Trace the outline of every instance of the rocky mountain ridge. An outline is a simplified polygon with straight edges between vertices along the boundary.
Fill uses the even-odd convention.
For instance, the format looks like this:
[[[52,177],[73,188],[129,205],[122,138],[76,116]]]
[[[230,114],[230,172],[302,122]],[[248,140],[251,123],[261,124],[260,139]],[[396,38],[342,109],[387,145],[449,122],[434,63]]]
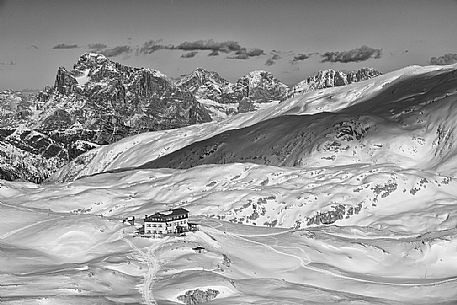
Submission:
[[[331,69],[319,71],[316,75],[310,77],[300,82],[291,88],[288,93],[288,97],[294,97],[305,93],[310,91],[333,87],[340,86],[344,86],[349,84],[366,80],[370,79],[377,76],[381,75],[380,71],[370,68],[363,68],[356,71],[352,71],[347,73]]]
[[[192,124],[212,121],[207,112],[188,91],[182,91],[177,87],[164,75],[156,70],[129,67],[111,61],[99,54],[90,53],[82,55],[72,71],[68,71],[64,68],[59,68],[54,86],[39,95],[38,99],[45,110],[38,117],[34,127],[47,130],[64,129],[80,126],[93,130],[100,130],[97,144],[108,144],[130,135],[148,131],[183,127]]]
[[[190,92],[179,90],[168,77],[156,70],[129,67],[109,60],[104,55],[89,53],[81,56],[71,71],[62,67],[58,69],[54,85],[38,93],[35,98],[25,101],[15,92],[5,92],[1,100],[4,135],[0,140],[2,160],[0,167],[0,176],[8,180],[19,179],[41,182],[58,168],[82,153],[99,145],[109,144],[131,135],[154,130],[171,129],[211,121],[208,111],[194,97]],[[26,135],[11,139],[10,135],[17,133]],[[53,153],[47,153],[51,146]],[[29,163],[22,160],[34,160]]]
[[[297,96],[310,91],[338,86],[342,86],[372,78],[381,75],[380,71],[370,68],[364,68],[346,73],[341,71],[332,70],[332,69],[319,71],[316,75],[309,77],[294,86],[290,87],[275,78],[272,73],[262,70],[253,71],[239,78],[235,83],[231,83],[222,77],[216,72],[198,68],[189,74],[182,77],[176,81],[176,85],[182,89],[190,91],[214,116],[219,118],[238,113],[254,111],[259,109],[264,104],[275,102],[281,102],[288,98]]]
[[[0,93],[1,136],[0,141],[0,178],[10,180],[21,179],[40,183],[59,168],[83,153],[98,146],[113,143],[128,136],[150,131],[172,129],[228,117],[237,113],[254,111],[271,103],[284,101],[290,94],[290,89],[267,71],[254,71],[242,77],[235,83],[230,83],[215,72],[208,71],[200,68],[174,82],[158,70],[130,67],[110,60],[101,54],[88,53],[81,55],[71,70],[62,67],[58,69],[54,85],[39,92],[18,92],[7,90]],[[355,73],[351,79],[362,79],[364,75]]]
[[[189,145],[145,164],[141,168],[170,168],[185,169],[204,164],[253,163],[268,165],[301,167],[316,166],[338,166],[363,163],[385,163],[394,162],[403,166],[434,170],[436,165],[451,161],[456,149],[451,140],[454,136],[456,110],[455,103],[457,96],[457,74],[455,69],[436,71],[398,79],[388,86],[382,86],[380,91],[375,95],[369,95],[358,103],[330,112],[324,111],[312,114],[284,115],[263,120],[253,125],[240,129],[228,130],[212,137]],[[451,165],[440,169],[448,174],[453,174]],[[337,91],[330,91],[328,96],[322,100],[338,100],[330,94]]]

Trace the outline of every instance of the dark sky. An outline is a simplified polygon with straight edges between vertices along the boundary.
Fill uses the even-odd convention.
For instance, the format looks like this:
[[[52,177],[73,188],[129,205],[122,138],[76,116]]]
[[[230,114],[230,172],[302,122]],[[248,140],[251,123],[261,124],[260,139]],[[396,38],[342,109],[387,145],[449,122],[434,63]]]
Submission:
[[[244,0],[158,0],[80,0],[76,1],[60,0],[0,0],[0,89],[40,88],[53,83],[58,66],[71,67],[81,54],[89,51],[89,44],[105,44],[108,49],[125,46],[108,52],[114,60],[129,65],[155,68],[172,77],[189,72],[198,67],[216,70],[224,77],[232,81],[250,71],[260,69],[272,71],[280,80],[292,85],[321,69],[330,68],[349,70],[367,66],[386,72],[412,64],[428,65],[431,57],[451,53],[457,53],[457,1],[445,0],[436,1],[406,0],[318,0],[314,1]],[[236,50],[228,53],[221,52],[216,56],[208,56],[211,50],[201,50],[209,38],[217,42],[234,41],[243,49],[236,54]],[[155,39],[159,49],[149,55],[138,51],[144,42]],[[193,42],[203,40],[195,49],[177,48],[184,42]]]

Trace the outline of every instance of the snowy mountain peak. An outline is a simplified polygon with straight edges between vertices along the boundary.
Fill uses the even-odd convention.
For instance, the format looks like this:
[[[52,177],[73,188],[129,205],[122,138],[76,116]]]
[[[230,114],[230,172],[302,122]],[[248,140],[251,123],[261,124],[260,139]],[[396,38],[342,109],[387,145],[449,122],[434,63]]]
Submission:
[[[99,65],[108,62],[109,60],[107,57],[101,54],[97,53],[86,53],[81,55],[76,65],[92,65],[90,66]]]
[[[256,70],[250,72],[244,76],[239,79],[246,80],[248,80],[250,86],[255,86],[262,83],[263,80],[271,81],[274,78],[272,73],[264,70]]]
[[[261,103],[275,101],[281,101],[285,99],[289,90],[288,86],[284,84],[274,77],[272,73],[262,70],[253,71],[242,77],[237,81],[237,86],[241,87],[244,96],[250,98],[252,101]]]
[[[230,83],[220,76],[217,72],[211,71],[201,68],[197,68],[189,74],[179,79],[176,83],[177,86],[183,87],[187,87],[187,89],[196,89],[194,88],[190,88],[189,84],[192,83],[192,85],[197,84],[200,86],[203,85],[207,85],[207,83],[211,83],[217,85],[227,85]],[[192,92],[194,90],[188,90]]]
[[[365,80],[381,75],[380,71],[370,68],[363,68],[356,71],[352,71],[347,73],[331,69],[323,70],[319,71],[316,75],[309,77],[295,85],[290,91],[288,96],[292,97],[300,95],[309,91],[338,86],[344,86],[352,83],[361,81]]]
[[[210,100],[222,104],[238,103],[243,97],[242,92],[233,84],[224,79],[216,72],[206,70],[202,68],[197,68],[190,74],[182,77],[176,82],[176,86],[182,90],[188,91],[194,95],[199,100]]]

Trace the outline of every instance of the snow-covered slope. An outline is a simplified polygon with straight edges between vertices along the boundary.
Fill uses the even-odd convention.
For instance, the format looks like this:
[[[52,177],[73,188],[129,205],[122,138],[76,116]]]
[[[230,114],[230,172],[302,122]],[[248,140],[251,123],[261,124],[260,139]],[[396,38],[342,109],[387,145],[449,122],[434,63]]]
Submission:
[[[454,253],[457,246],[456,184],[455,179],[414,170],[405,170],[393,165],[366,165],[304,169],[245,164],[199,166],[186,170],[157,169],[128,171],[98,175],[63,184],[40,185],[5,182],[0,189],[0,209],[9,221],[0,226],[1,249],[11,254],[2,257],[3,282],[8,287],[3,294],[6,301],[38,299],[56,303],[77,299],[80,304],[92,304],[96,295],[119,303],[141,301],[146,304],[179,304],[177,297],[195,289],[219,291],[215,301],[219,304],[233,304],[270,302],[300,304],[305,300],[318,304],[361,302],[371,304],[436,304],[457,299],[455,289],[457,272]],[[200,231],[183,236],[152,240],[131,237],[132,227],[121,225],[120,219],[133,214],[138,218],[155,211],[178,206],[191,210],[192,221],[200,223]],[[198,246],[206,249],[200,255],[191,249]],[[31,259],[35,262],[31,266],[23,263]],[[38,281],[39,287],[27,284]]]
[[[413,133],[406,128],[396,116],[407,117],[410,105],[408,99],[419,98],[418,107],[423,108],[420,103],[444,97],[445,93],[432,90],[440,78],[452,77],[456,66],[432,66],[424,67],[414,66],[395,71],[369,80],[351,84],[344,87],[338,87],[309,92],[305,94],[254,112],[235,115],[220,122],[213,122],[197,126],[191,126],[176,130],[153,132],[126,138],[112,145],[98,148],[79,157],[54,175],[50,181],[67,181],[79,177],[115,169],[139,166],[191,144],[211,137],[228,130],[242,128],[283,115],[308,115],[317,114],[321,117],[327,117],[327,125],[315,123],[312,116],[308,118],[297,118],[297,120],[306,120],[311,124],[318,125],[321,131],[320,137],[315,136],[319,143],[324,144],[333,139],[345,126],[355,128],[366,125],[380,125],[379,133],[381,142],[389,141],[390,135],[381,136],[385,125],[391,130],[405,133],[402,137],[408,137],[410,144],[419,147],[428,147],[418,144],[419,139],[413,139]],[[360,147],[359,138],[352,142],[346,141],[345,145],[350,144],[362,152],[354,158],[371,158],[368,153],[373,152],[382,158],[381,152],[387,148],[376,147],[378,139],[365,143],[369,148]],[[338,114],[326,115],[325,112],[341,112],[355,105],[367,105],[366,109],[362,108],[352,110],[347,114]],[[430,127],[427,133],[433,142],[433,129],[438,127],[430,116]],[[448,84],[451,88],[440,87],[450,95],[455,85],[451,80]],[[330,116],[340,117],[341,126],[334,126]],[[391,103],[398,104],[397,115],[390,114]],[[352,153],[352,149],[344,150],[338,149],[342,158]],[[381,112],[388,120],[376,118],[375,112]],[[325,151],[317,147],[330,158],[335,153],[331,150]],[[418,135],[426,131],[411,121],[409,125],[418,126]],[[331,159],[319,159],[320,164],[330,164]],[[286,119],[277,118],[277,121],[289,124]],[[420,109],[409,116],[420,115]],[[415,87],[420,78],[422,84]],[[330,138],[326,139],[325,132],[329,133]],[[436,111],[428,105],[431,113]],[[429,88],[428,92],[423,93],[424,88]],[[268,133],[268,128],[260,132]],[[400,142],[395,136],[393,140]],[[399,113],[405,109],[405,114]],[[272,123],[264,122],[266,126]],[[447,104],[452,108],[452,103]],[[438,108],[436,115],[440,113]],[[354,160],[351,156],[348,160]]]
[[[237,115],[223,121],[137,135],[108,146],[97,148],[75,159],[76,170],[62,171],[60,178],[69,182],[40,184],[0,181],[0,252],[1,302],[8,304],[182,304],[191,300],[210,300],[214,304],[455,304],[457,300],[457,222],[454,135],[457,73],[456,66],[441,67],[413,67],[343,87],[317,90],[255,112]],[[156,239],[134,237],[134,227],[121,223],[124,217],[135,216],[137,221],[147,214],[175,207],[182,207],[190,210],[191,220],[199,224],[199,231]],[[156,168],[150,169],[130,168],[152,160],[163,162],[172,150],[180,164],[190,164],[187,169]],[[199,165],[199,160],[232,161],[245,157],[247,153],[255,154],[261,159],[246,159],[239,163]],[[197,154],[211,142],[222,144],[206,155]],[[283,166],[265,165],[266,161]],[[300,159],[303,164],[290,164]],[[86,177],[106,170],[112,171]]]
[[[207,165],[184,170],[161,169],[153,170],[137,170],[103,174],[85,178],[69,183],[38,186],[12,186],[10,191],[17,190],[17,194],[10,202],[37,208],[50,209],[60,212],[78,212],[109,216],[127,216],[133,213],[140,216],[151,213],[155,210],[175,206],[185,207],[194,214],[211,216],[237,223],[300,228],[315,224],[329,224],[374,226],[379,225],[400,231],[424,232],[441,228],[451,228],[457,224],[455,201],[457,189],[453,178],[387,164],[373,165],[363,164],[333,167],[298,168],[257,165],[250,163],[237,163],[224,165]],[[432,200],[436,200],[434,205],[427,206]],[[4,185],[4,193],[10,187]]]
[[[398,164],[406,168],[419,168],[429,170],[457,153],[452,140],[455,134],[457,113],[457,70],[451,70],[440,74],[428,73],[405,79],[401,79],[362,102],[352,105],[337,112],[326,112],[309,115],[279,116],[242,129],[230,130],[203,141],[197,142],[144,165],[143,168],[187,168],[203,164],[250,162],[261,164],[287,166],[329,166],[368,163],[374,164],[387,163]],[[457,171],[457,164],[447,163],[447,167],[440,167],[446,174],[455,175]]]

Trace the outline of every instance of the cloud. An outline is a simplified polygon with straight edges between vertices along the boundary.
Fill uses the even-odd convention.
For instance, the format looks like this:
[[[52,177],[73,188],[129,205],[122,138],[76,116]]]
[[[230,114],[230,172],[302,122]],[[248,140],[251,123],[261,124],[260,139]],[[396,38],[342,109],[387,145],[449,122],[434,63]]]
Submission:
[[[218,56],[219,55],[219,51],[217,50],[213,50],[207,55],[210,56]]]
[[[73,49],[78,48],[78,45],[76,44],[69,44],[61,43],[53,47],[53,49]]]
[[[271,57],[268,58],[265,63],[266,66],[271,66],[275,64],[277,59],[278,60],[281,59],[281,56],[274,50],[273,49]]]
[[[457,63],[457,54],[449,53],[438,57],[432,57],[430,60],[430,64],[437,65],[447,65]]]
[[[192,52],[188,52],[181,55],[181,58],[192,58],[199,53],[197,52],[199,51],[190,51]]]
[[[88,48],[92,50],[99,50],[106,49],[107,47],[107,45],[103,43],[92,43],[88,45]]]
[[[247,52],[248,56],[252,57],[259,56],[264,54],[264,51],[262,49],[256,48],[254,49],[252,49]]]
[[[119,46],[109,49],[104,50],[100,52],[103,55],[107,57],[114,57],[123,54],[129,53],[131,52],[131,48],[129,46],[125,45],[123,46]]]
[[[2,62],[0,60],[0,71],[4,71],[5,69],[10,70],[8,69],[16,65],[16,62],[12,61]]]
[[[29,49],[37,50],[40,48],[36,45],[31,45],[28,47],[26,48],[28,49],[31,50]]]
[[[233,56],[225,57],[228,59],[241,59],[243,60],[251,58],[249,57],[254,57],[258,56],[263,55],[265,54],[263,50],[258,48],[253,48],[255,49],[248,50],[245,48],[241,48],[235,52],[235,55]]]
[[[304,60],[309,58],[311,56],[308,54],[297,54],[299,55],[295,55],[293,59],[292,57],[292,61],[299,61]]]
[[[243,55],[245,54],[249,57],[259,56],[264,54],[264,52],[263,50],[258,48],[252,49],[248,51],[247,52],[246,48],[241,48],[241,49],[235,52],[235,54],[239,55]]]
[[[234,56],[226,57],[232,59],[247,59],[250,57],[259,56],[265,54],[262,49],[256,48],[248,50],[245,48],[241,47],[239,43],[235,41],[227,41],[217,42],[212,39],[206,40],[186,41],[176,45],[171,44],[167,45],[162,44],[162,40],[152,40],[145,42],[141,48],[137,49],[137,53],[148,54],[154,53],[155,51],[162,50],[175,50],[190,51],[182,55],[183,58],[190,58],[195,56],[197,53],[190,53],[194,51],[211,51],[207,56],[217,56],[221,53],[230,53],[235,52]]]
[[[12,66],[16,65],[16,62],[12,61],[7,61],[9,62],[0,62],[0,66]]]
[[[382,50],[373,48],[364,45],[359,48],[354,49],[347,51],[341,51],[327,52],[321,55],[322,59],[321,62],[339,62],[344,63],[365,61],[371,58],[377,59],[381,57]]]
[[[238,42],[233,41],[217,42],[211,39],[207,40],[201,40],[190,42],[184,42],[174,47],[177,49],[189,51],[198,50],[212,50],[212,51],[216,50],[220,52],[228,53],[233,51],[237,51],[241,49],[241,47]]]
[[[225,57],[228,59],[237,59],[244,60],[249,59],[249,55],[245,53],[242,53],[237,55]]]
[[[159,40],[150,40],[144,43],[142,47],[139,49],[139,53],[146,54],[151,54],[158,50],[165,49],[174,49],[174,46],[172,45],[165,45],[161,44],[162,40],[161,39]]]
[[[268,58],[265,63],[266,66],[271,66],[275,64],[275,62],[272,58]]]

